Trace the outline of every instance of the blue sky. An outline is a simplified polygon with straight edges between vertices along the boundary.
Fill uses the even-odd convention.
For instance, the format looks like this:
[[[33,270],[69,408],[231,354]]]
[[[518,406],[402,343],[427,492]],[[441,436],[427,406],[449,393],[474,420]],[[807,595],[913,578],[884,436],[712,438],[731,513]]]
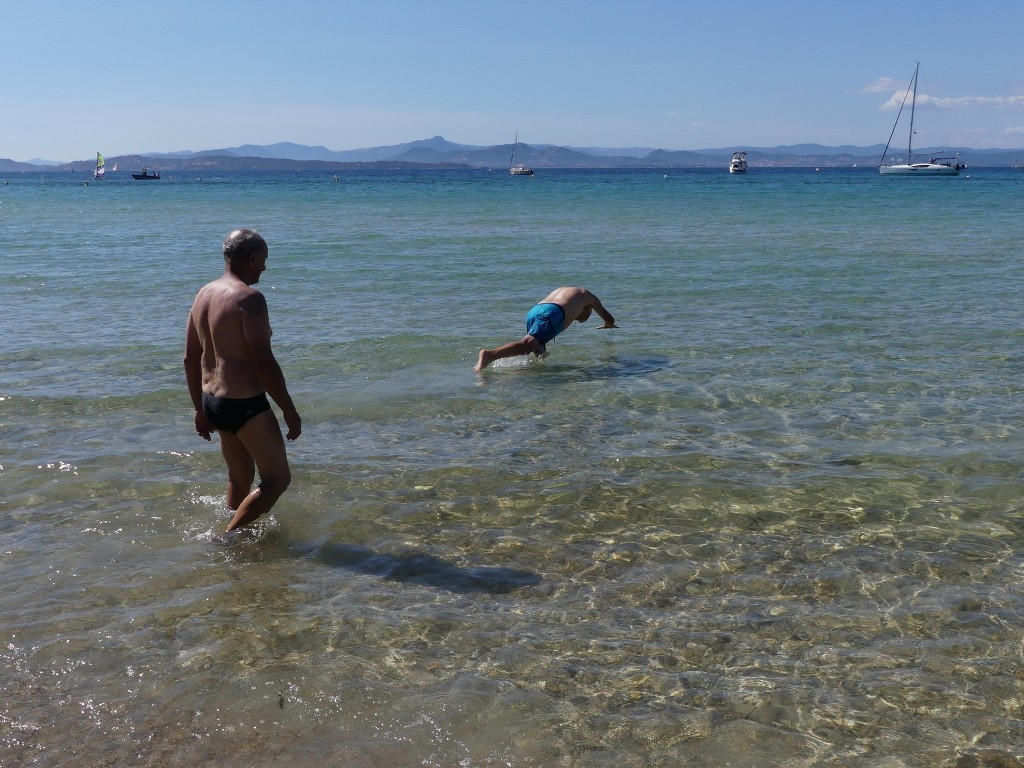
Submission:
[[[441,135],[452,142],[485,145],[510,143],[516,131],[526,144],[679,149],[812,143],[865,146],[886,142],[896,114],[888,105],[921,61],[916,145],[1024,148],[1024,3],[1007,1],[897,0],[621,0],[515,0],[354,0],[271,2],[260,0],[177,0],[161,3],[138,0],[0,0],[5,67],[0,86],[0,158],[61,160],[86,159],[98,150],[107,155],[204,149],[290,141],[342,150],[394,144]]]

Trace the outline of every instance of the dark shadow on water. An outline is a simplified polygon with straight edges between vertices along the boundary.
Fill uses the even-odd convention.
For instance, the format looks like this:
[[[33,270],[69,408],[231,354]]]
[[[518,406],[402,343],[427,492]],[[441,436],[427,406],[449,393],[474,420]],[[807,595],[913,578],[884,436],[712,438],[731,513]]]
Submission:
[[[667,357],[627,357],[613,356],[604,358],[599,364],[583,367],[576,369],[574,378],[584,381],[593,380],[606,380],[649,375],[670,366],[672,361]]]
[[[541,584],[543,579],[534,572],[510,568],[486,566],[462,567],[432,555],[414,551],[392,553],[378,552],[363,545],[327,543],[323,545],[290,541],[286,533],[278,529],[269,530],[256,527],[239,530],[231,535],[216,534],[211,537],[211,553],[238,562],[266,562],[284,558],[311,557],[330,566],[398,582],[409,582],[460,593],[480,592],[502,594]]]
[[[410,582],[461,593],[482,592],[501,594],[539,584],[542,580],[537,574],[527,571],[508,568],[483,566],[467,568],[455,565],[434,556],[415,552],[401,554],[379,553],[365,546],[345,544],[326,544],[315,552],[318,559],[333,567],[338,567],[399,582]]]

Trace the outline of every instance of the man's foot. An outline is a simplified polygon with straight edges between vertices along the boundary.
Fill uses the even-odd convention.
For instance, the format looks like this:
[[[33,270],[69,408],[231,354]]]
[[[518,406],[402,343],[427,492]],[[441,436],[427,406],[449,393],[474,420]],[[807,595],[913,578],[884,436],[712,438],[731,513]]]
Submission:
[[[481,349],[479,355],[477,365],[473,368],[474,372],[480,372],[490,364],[493,360],[493,358],[487,349]]]
[[[255,531],[251,528],[238,528],[229,532],[225,531],[224,533],[211,535],[211,542],[216,545],[221,546],[232,546],[255,538]]]

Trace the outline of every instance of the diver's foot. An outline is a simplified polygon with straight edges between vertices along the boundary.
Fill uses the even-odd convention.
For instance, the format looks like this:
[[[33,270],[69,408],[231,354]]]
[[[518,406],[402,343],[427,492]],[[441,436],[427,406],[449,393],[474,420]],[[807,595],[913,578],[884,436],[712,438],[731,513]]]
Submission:
[[[480,372],[490,364],[493,360],[493,358],[487,349],[482,349],[479,354],[477,363],[473,370],[476,372]]]

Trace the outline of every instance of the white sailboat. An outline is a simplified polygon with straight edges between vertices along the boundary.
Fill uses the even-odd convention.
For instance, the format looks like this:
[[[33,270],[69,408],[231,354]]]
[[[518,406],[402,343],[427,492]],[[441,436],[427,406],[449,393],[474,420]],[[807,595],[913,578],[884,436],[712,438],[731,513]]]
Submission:
[[[103,156],[99,153],[97,153],[96,165],[94,175],[94,179],[100,179],[103,177],[105,169],[105,162]]]
[[[534,170],[522,164],[514,164],[515,156],[518,143],[518,134],[516,134],[509,165],[509,173],[514,176],[534,176]]]
[[[914,123],[918,77],[920,63],[917,62],[912,82],[912,92],[910,122],[908,141],[907,162],[888,165],[883,164],[908,96],[905,96],[888,142],[879,163],[879,173],[885,175],[911,175],[934,176],[958,175],[961,169],[967,167],[960,162],[958,153],[952,156],[932,156],[925,162],[913,162],[912,145],[914,130]]]

